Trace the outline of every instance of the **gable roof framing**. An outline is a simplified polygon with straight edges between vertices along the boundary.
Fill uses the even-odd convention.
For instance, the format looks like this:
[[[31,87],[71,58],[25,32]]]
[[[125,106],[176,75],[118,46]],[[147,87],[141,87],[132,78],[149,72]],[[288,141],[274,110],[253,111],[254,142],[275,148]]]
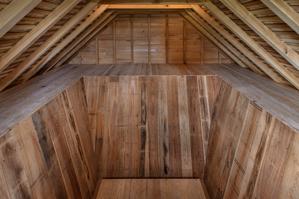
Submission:
[[[214,0],[213,2],[220,2],[264,41],[275,51],[270,51],[255,39],[232,19],[210,0],[200,1],[202,3],[133,3],[98,4],[98,0],[89,1],[79,0],[65,0],[52,11],[13,46],[0,57],[0,91],[11,85],[17,80],[26,81],[41,71],[46,72],[57,67],[66,61],[71,57],[109,23],[110,23],[119,12],[130,12],[138,10],[159,10],[163,11],[168,10],[172,10],[178,12],[202,34],[210,40],[240,66],[245,68],[249,68],[257,73],[266,75],[276,82],[286,84],[290,84],[299,89],[299,54],[287,43],[283,40],[242,4],[236,0]],[[4,16],[7,20],[0,23],[0,38],[4,35],[17,23],[39,4],[43,0],[27,0],[21,1],[14,0],[0,11],[0,16]],[[299,34],[299,15],[293,8],[293,7],[282,0],[260,0],[266,7],[275,14],[295,32]],[[70,17],[67,22],[53,33],[47,40],[32,51],[30,55],[19,61],[16,60],[41,37],[82,1],[81,9]],[[16,66],[9,68],[10,65],[16,62]],[[5,76],[1,76],[5,71]],[[283,63],[281,60],[287,60]]]
[[[59,53],[58,57],[57,57],[49,62],[48,65],[46,72],[50,70],[59,66],[66,61],[71,57],[81,48],[85,45],[96,35],[114,19],[117,15],[117,14],[110,12],[112,13],[107,13],[107,16],[102,18],[102,19],[97,21],[96,23],[91,26],[94,26],[90,28],[84,32],[78,40],[75,40],[60,53]]]
[[[18,0],[14,0],[0,12],[0,38],[6,33],[19,21],[26,15],[35,7],[42,1],[40,0],[21,0],[23,1]]]
[[[265,41],[273,48],[282,56],[292,64],[295,68],[299,69],[299,54],[289,46],[287,44],[280,40],[280,38],[266,26],[258,19],[251,13],[241,4],[236,0],[219,0],[227,7],[246,24],[260,36]]]
[[[11,83],[16,79],[25,71],[47,51],[52,47],[67,33],[84,18],[85,18],[88,13],[93,9],[96,7],[97,3],[93,2],[90,2],[79,12],[71,19],[68,22],[43,44],[38,48],[26,59],[20,64],[4,78],[0,80],[0,91],[4,89]],[[34,66],[31,68],[34,69]]]
[[[81,1],[79,0],[66,0],[60,5],[51,13],[43,20],[28,33],[14,46],[3,56],[1,57],[0,62],[0,72],[6,68],[14,59],[27,49],[45,33],[66,14],[75,6]]]
[[[299,89],[299,80],[292,72],[288,70],[274,57],[266,50],[259,44],[254,40],[242,29],[217,7],[211,2],[209,1],[204,3],[204,4],[209,10],[216,18],[236,35],[253,50],[269,64],[296,88]]]

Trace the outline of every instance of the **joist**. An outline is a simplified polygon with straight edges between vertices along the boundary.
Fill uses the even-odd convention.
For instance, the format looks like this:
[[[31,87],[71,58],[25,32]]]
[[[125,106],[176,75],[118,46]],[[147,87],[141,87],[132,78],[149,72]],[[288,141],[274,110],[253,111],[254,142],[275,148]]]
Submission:
[[[237,40],[214,19],[207,13],[198,5],[193,5],[192,7],[195,12],[209,24],[219,33],[229,42],[236,48],[245,56],[250,60],[266,74],[272,79],[277,82],[281,82],[279,83],[285,82],[285,81],[280,75],[273,71],[273,69],[271,68],[252,52],[249,50]]]
[[[212,3],[208,1],[208,2],[203,3],[215,17],[224,25],[229,29],[245,43],[261,57],[287,80],[294,86],[299,89],[299,79],[290,71],[285,68],[281,63],[259,44],[254,40],[242,29],[217,7]]]
[[[272,11],[281,19],[286,23],[298,34],[299,34],[299,15],[288,3],[283,0],[260,0]]]
[[[25,60],[20,64],[4,78],[0,80],[0,91],[4,89],[5,88],[16,79],[25,71],[30,67],[33,67],[29,70],[35,70],[36,65],[32,66],[38,59],[52,47],[64,36],[87,15],[90,11],[96,7],[97,3],[95,2],[90,2],[79,12],[71,19],[60,29],[43,44],[38,48]]]
[[[85,45],[96,35],[113,20],[116,16],[117,15],[111,13],[104,18],[104,17],[95,24],[87,31],[82,35],[80,39],[74,41],[65,49],[54,59],[49,62],[48,67],[46,71],[48,71],[56,67],[60,66],[66,61],[72,57],[75,53]]]
[[[53,49],[44,57],[43,57],[41,62],[39,62],[38,67],[38,68],[42,68],[46,64],[71,42],[90,25],[99,17],[106,11],[107,7],[106,5],[102,5],[98,8],[82,23],[69,35],[60,43]],[[28,78],[34,74],[39,70],[35,68],[31,70],[30,71],[30,72],[26,74],[27,79]]]
[[[231,58],[238,64],[242,67],[247,68],[247,66],[230,51],[226,48],[231,45],[225,46],[221,42],[215,38],[215,35],[213,35],[209,32],[203,27],[195,21],[195,20],[185,13],[182,13],[182,16],[192,24],[197,30],[211,41],[225,53]]]
[[[107,5],[109,9],[191,9],[191,5],[189,4],[105,4]],[[104,3],[103,5],[105,5]]]
[[[227,7],[246,24],[253,30],[264,40],[292,65],[297,69],[299,69],[299,54],[291,47],[285,43],[270,29],[265,25],[249,11],[240,3],[236,0],[219,0]]]
[[[44,19],[28,33],[9,50],[5,55],[1,57],[0,64],[0,71],[2,71],[7,67],[22,53],[26,50],[45,33],[57,22],[69,12],[75,6],[81,1],[79,0],[65,0],[53,11]]]
[[[3,9],[5,10],[1,10],[0,15],[0,38],[6,33],[16,24],[33,9],[42,1],[40,0],[21,0],[23,1],[17,0],[13,0],[10,4]]]

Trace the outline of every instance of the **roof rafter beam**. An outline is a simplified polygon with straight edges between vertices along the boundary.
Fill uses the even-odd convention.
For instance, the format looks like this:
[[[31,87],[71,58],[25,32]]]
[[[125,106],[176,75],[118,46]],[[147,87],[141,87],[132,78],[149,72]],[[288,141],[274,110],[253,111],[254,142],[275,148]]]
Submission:
[[[292,65],[299,70],[299,54],[293,49],[285,43],[270,29],[265,25],[258,19],[240,3],[236,0],[219,0],[228,8],[248,26],[265,41],[273,48]]]
[[[26,50],[45,33],[63,17],[75,6],[81,1],[79,0],[66,0],[62,3],[44,19],[28,33],[15,45],[5,54],[1,57],[0,62],[0,71],[2,71],[10,64],[22,53]]]
[[[102,5],[107,5],[109,9],[191,9],[191,4],[104,4]]]
[[[84,35],[81,40],[75,41],[71,44],[60,54],[59,53],[59,57],[55,58],[55,60],[51,61],[48,69],[46,70],[48,71],[59,66],[63,63],[69,59],[81,48],[85,45],[96,35],[113,20],[116,16],[116,14],[111,16],[100,24],[100,23],[95,24],[96,28],[92,28],[86,32],[85,31]]]
[[[290,6],[283,0],[260,0],[272,11],[281,19],[286,23],[298,34],[299,34],[299,14]]]
[[[34,8],[42,1],[40,0],[14,0],[0,12],[0,38],[6,33],[16,24]]]
[[[44,66],[54,57],[62,50],[68,45],[80,34],[90,25],[99,17],[106,11],[107,7],[106,5],[102,5],[98,8],[90,15],[72,32],[54,48],[44,57],[42,58],[41,62],[38,62],[37,66],[37,70],[36,67],[33,69],[32,69],[26,74],[26,78],[29,78],[35,74]]]
[[[190,16],[186,13],[184,13],[184,12],[180,14],[191,24],[203,35],[207,38],[212,42],[225,53],[233,60],[239,65],[242,67],[246,68],[247,66],[236,56],[229,50],[228,51],[227,47],[231,47],[229,43],[223,44],[220,42],[224,40],[219,38],[217,39],[213,36],[218,36],[213,34],[212,34],[206,30],[202,25],[197,22]]]
[[[241,52],[243,56],[245,56],[254,63],[267,75],[272,79],[277,82],[285,82],[285,80],[271,68],[266,64],[258,57],[240,42],[226,30],[214,19],[198,5],[193,5],[193,10],[202,18],[209,24],[219,33],[228,41]]]
[[[37,60],[60,40],[67,33],[77,24],[85,17],[86,17],[89,12],[97,6],[97,2],[90,2],[79,12],[71,19],[60,29],[56,32],[43,44],[38,48],[27,58],[5,77],[4,78],[0,80],[0,90],[1,90],[6,87],[16,79],[25,71],[30,67],[34,68],[35,66],[32,67],[32,63],[33,65]]]
[[[254,40],[242,29],[234,22],[224,13],[216,6],[212,3],[213,2],[208,1],[204,3],[204,4],[215,17],[224,25],[229,29],[245,43],[253,50],[270,65],[286,79],[295,87],[299,90],[299,79],[291,72],[286,69],[281,63],[259,44]]]

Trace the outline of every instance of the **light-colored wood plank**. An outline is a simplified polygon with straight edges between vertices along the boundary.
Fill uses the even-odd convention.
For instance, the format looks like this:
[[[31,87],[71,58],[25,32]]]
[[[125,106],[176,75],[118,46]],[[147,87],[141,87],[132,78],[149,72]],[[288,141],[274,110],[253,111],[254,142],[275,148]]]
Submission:
[[[236,0],[219,0],[226,6],[237,16],[246,24],[253,30],[264,40],[271,46],[283,57],[297,69],[299,69],[299,55],[292,47],[285,43],[271,30],[265,25],[249,11],[240,3]]]
[[[96,198],[99,199],[162,199],[185,198],[192,199],[203,199],[207,198],[204,192],[203,185],[199,179],[104,179],[101,184],[98,191]]]
[[[107,4],[109,9],[189,9],[191,8],[190,4]],[[104,3],[103,5],[105,5]]]
[[[240,66],[246,68],[247,66],[236,56],[230,51],[227,49],[228,47],[233,48],[228,42],[224,43],[227,45],[223,45],[220,41],[225,42],[223,39],[218,37],[218,39],[214,38],[218,36],[218,34],[216,34],[214,35],[209,32],[192,18],[188,15],[184,13],[182,15],[193,25],[197,28],[197,30],[211,41],[225,53],[234,61]]]
[[[11,3],[2,10],[1,9],[0,16],[0,38],[6,33],[17,23],[25,16],[35,7],[42,1],[40,0],[23,0],[21,1],[17,0],[13,0]]]
[[[66,0],[61,4],[45,18],[36,26],[28,33],[15,45],[4,55],[1,57],[0,62],[0,71],[3,71],[10,64],[22,53],[27,49],[55,24],[57,22],[63,17],[75,6],[81,1],[79,0]]]
[[[33,63],[35,62],[46,52],[54,45],[67,33],[78,23],[98,4],[94,2],[90,2],[77,14],[71,19],[60,29],[43,44],[38,48],[25,60],[21,63],[10,73],[4,78],[1,79],[0,84],[0,91],[4,89],[11,83],[16,79],[25,71],[30,67],[32,68],[29,70],[35,70],[36,65],[32,66]]]
[[[210,16],[198,5],[193,5],[193,10],[200,16],[205,20],[214,28],[227,40],[235,47],[245,56],[250,60],[271,78],[275,81],[278,82],[282,82],[284,81],[278,74],[274,72],[272,68],[271,68],[260,59],[252,52],[249,50],[238,41],[227,31]]]
[[[89,15],[87,19],[86,19],[73,31],[61,42],[53,49],[44,57],[43,58],[41,63],[39,63],[38,67],[41,68],[46,64],[54,57],[71,42],[83,31],[90,25],[105,12],[108,6],[106,5],[102,5],[96,9],[91,15]]]
[[[273,0],[269,1],[265,0],[260,0],[271,10],[286,23],[298,34],[299,34],[299,14],[286,2],[282,0]]]
[[[204,4],[218,20],[228,28],[236,35],[253,50],[261,57],[278,72],[287,80],[294,86],[298,89],[299,87],[299,80],[292,72],[288,70],[274,57],[265,49],[259,44],[254,40],[242,29],[224,13],[217,7],[212,3],[209,1],[204,3]]]

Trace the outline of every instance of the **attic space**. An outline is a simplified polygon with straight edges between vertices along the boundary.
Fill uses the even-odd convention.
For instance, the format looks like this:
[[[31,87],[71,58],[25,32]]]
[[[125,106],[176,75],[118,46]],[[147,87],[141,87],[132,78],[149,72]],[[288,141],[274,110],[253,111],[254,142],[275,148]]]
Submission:
[[[299,199],[299,0],[133,0],[0,0],[0,198],[9,199],[74,199],[226,199],[237,198],[274,199]]]

